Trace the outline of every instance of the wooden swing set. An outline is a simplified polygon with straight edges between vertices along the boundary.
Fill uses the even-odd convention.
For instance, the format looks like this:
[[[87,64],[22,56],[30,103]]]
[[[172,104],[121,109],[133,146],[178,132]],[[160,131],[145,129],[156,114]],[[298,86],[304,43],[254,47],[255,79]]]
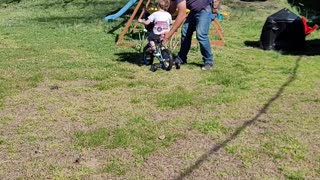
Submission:
[[[133,12],[130,17],[124,28],[119,36],[119,37],[116,43],[116,46],[132,46],[135,44],[132,42],[123,42],[124,38],[128,31],[130,26],[131,26],[136,15],[142,6],[144,0],[139,0],[139,1]],[[223,31],[221,26],[218,20],[218,18],[215,18],[212,22],[212,24],[213,28],[210,28],[210,34],[213,34],[218,35],[219,39],[217,40],[211,40],[211,45],[214,46],[220,46],[220,47],[224,46],[225,42],[223,35]],[[146,12],[147,8],[148,9],[151,2],[151,0],[147,0],[147,1],[144,8],[143,7],[140,14],[138,17],[140,20]],[[132,31],[133,33],[136,29],[138,24],[137,20],[134,24]],[[197,44],[197,41],[193,40],[192,43],[193,45]]]

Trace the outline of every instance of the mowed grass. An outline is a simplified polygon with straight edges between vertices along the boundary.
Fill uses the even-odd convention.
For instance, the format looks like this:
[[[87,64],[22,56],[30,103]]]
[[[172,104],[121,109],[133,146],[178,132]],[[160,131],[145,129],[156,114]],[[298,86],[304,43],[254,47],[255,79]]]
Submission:
[[[230,16],[221,21],[226,41],[225,47],[213,47],[215,58],[214,71],[202,72],[199,67],[202,63],[198,46],[192,47],[188,57],[188,63],[178,70],[150,72],[149,67],[142,64],[141,45],[145,43],[126,35],[126,40],[138,42],[136,47],[114,47],[115,41],[133,11],[133,7],[119,19],[107,23],[103,21],[105,15],[115,12],[125,5],[128,1],[94,0],[52,1],[37,0],[1,5],[0,30],[0,179],[173,179],[178,178],[205,179],[317,179],[320,175],[320,120],[320,76],[319,45],[308,49],[304,52],[290,52],[264,51],[246,44],[259,41],[261,30],[267,16],[285,7],[289,8],[298,13],[294,7],[290,7],[285,0],[247,3],[238,1],[227,4]],[[307,36],[307,44],[320,39],[319,30]],[[142,38],[141,26],[135,36]]]

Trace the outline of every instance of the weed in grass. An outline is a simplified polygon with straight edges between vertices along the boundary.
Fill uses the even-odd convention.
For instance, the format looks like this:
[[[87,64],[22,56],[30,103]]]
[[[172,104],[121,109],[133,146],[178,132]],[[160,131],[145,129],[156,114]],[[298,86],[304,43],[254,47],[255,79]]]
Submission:
[[[158,139],[157,138],[156,134],[150,129],[153,125],[152,123],[146,120],[142,117],[137,117],[132,120],[131,121],[129,127],[125,128],[119,128],[115,130],[112,134],[110,141],[108,141],[108,143],[107,147],[112,148],[125,147],[129,147],[133,148],[133,152],[134,152],[141,155],[147,155],[154,151],[156,149],[157,145],[158,144],[154,142]]]
[[[27,141],[33,143],[31,142],[35,142],[39,140],[40,139],[36,136],[27,136],[26,139]]]
[[[21,135],[36,131],[40,126],[40,123],[35,121],[34,119],[26,119],[24,123],[21,123],[21,124],[17,130],[17,134],[23,134]]]
[[[215,139],[219,139],[225,135],[229,130],[222,125],[219,121],[215,120],[208,120],[206,121],[200,122],[198,121],[193,123],[192,128],[193,128],[199,131],[204,134],[209,135],[213,138]]]
[[[146,46],[147,38],[147,33],[146,33],[143,31],[138,33],[139,37],[138,35],[139,39],[137,45],[135,47],[138,52],[142,53],[145,46]]]
[[[37,87],[38,84],[43,81],[44,78],[42,74],[41,73],[38,73],[34,74],[31,78],[30,76],[27,80],[30,84],[31,87]]]
[[[97,119],[96,119],[93,117],[86,117],[88,118],[83,118],[83,122],[88,126],[89,126],[93,125],[97,123]]]
[[[284,74],[291,74],[292,72],[292,68],[290,67],[280,67],[275,70],[277,70],[281,73]]]
[[[144,117],[138,116],[130,120],[129,124],[125,127],[113,129],[108,131],[108,134],[106,129],[99,129],[94,131],[88,132],[77,132],[74,137],[76,146],[83,147],[103,146],[110,149],[121,148],[128,148],[132,150],[136,154],[144,156],[148,156],[153,152],[159,149],[159,148],[168,146],[177,140],[181,135],[177,133],[172,133],[171,130],[170,124],[157,124],[145,119]],[[159,136],[159,132],[162,132],[166,134],[166,138],[160,141],[158,138]]]
[[[210,77],[211,78],[206,80],[209,81],[215,81],[218,85],[222,85],[226,87],[233,87],[239,89],[246,89],[248,88],[246,84],[245,76],[246,75],[241,72],[233,71],[234,72],[229,72],[223,71],[225,72],[219,72],[214,75]]]
[[[3,116],[5,117],[0,117],[0,128],[3,127],[14,119],[13,116]]]
[[[132,88],[141,86],[144,87],[148,87],[153,88],[157,87],[157,82],[150,82],[143,80],[145,81],[135,80],[129,80],[131,81],[127,83],[127,87],[132,87]],[[166,83],[162,84],[162,85],[166,85],[164,84]]]
[[[309,102],[320,103],[320,98],[305,98],[307,99],[302,99],[301,102]]]
[[[187,154],[183,157],[185,160],[193,160],[197,158],[197,154],[193,152],[191,152]]]
[[[98,85],[96,87],[97,89],[103,91],[110,90],[114,88],[117,88],[123,86],[123,82],[117,81],[112,81],[114,82],[110,81],[104,81],[102,82]]]
[[[0,108],[1,108],[3,104],[4,98],[7,94],[9,89],[8,84],[8,83],[3,81],[0,76]]]
[[[44,105],[39,105],[37,109],[38,109],[38,111],[42,112],[46,112],[47,111],[47,107]]]
[[[221,125],[221,123],[215,120],[209,120],[211,121],[201,122],[196,122],[193,124],[193,128],[197,129],[201,132],[205,134],[211,133],[213,132],[217,132],[224,131],[225,133],[226,129]]]
[[[132,99],[131,97],[130,103],[134,104],[138,104],[142,102],[142,99],[137,97],[133,97]]]
[[[249,63],[241,62],[237,62],[231,66],[233,66],[233,68],[240,70],[246,74],[246,75],[254,73],[252,71],[252,70],[248,64]]]
[[[159,95],[157,98],[157,103],[160,108],[170,108],[174,109],[179,108],[186,106],[188,106],[194,104],[195,97],[194,93],[184,90],[179,89],[172,92]]]
[[[1,145],[5,144],[5,140],[1,139],[0,140],[0,145]]]
[[[11,145],[8,146],[7,150],[10,155],[12,159],[14,159],[18,158],[16,154],[16,153],[20,152],[18,148],[15,146],[11,144]]]
[[[108,142],[108,148],[129,147],[127,146],[134,140],[133,138],[140,135],[138,131],[134,129],[132,129],[129,131],[126,129],[118,128],[120,129],[116,129],[112,134],[112,137],[110,142]]]
[[[284,159],[289,159],[292,161],[298,162],[299,161],[303,161],[306,157],[308,153],[308,149],[297,139],[293,137],[283,134],[284,135],[278,134],[272,134],[268,135],[268,139],[262,146],[263,152],[272,157],[275,159],[286,160]]]
[[[226,152],[230,154],[235,154],[239,151],[239,147],[236,145],[227,145],[225,148]]]
[[[108,138],[108,131],[106,128],[103,128],[92,131],[86,132],[76,132],[74,136],[74,139],[76,146],[85,147],[93,147],[103,145]]]
[[[239,149],[239,155],[242,161],[245,165],[249,165],[249,166],[255,161],[259,161],[259,150],[258,152],[257,148],[248,146],[241,146]]]
[[[83,111],[92,113],[96,113],[103,112],[107,110],[106,104],[100,103],[96,103],[98,104],[91,104],[86,106],[82,106],[80,109]],[[89,119],[83,120],[86,121],[95,121],[94,118],[95,117],[90,117]]]
[[[89,176],[88,175],[95,173],[95,170],[92,169],[88,167],[82,167],[78,169],[77,173],[73,173],[72,175],[70,174],[64,173],[66,174],[62,173],[61,175],[63,176],[61,176],[61,180],[68,179],[85,179]],[[57,170],[56,169],[57,173],[62,172],[64,171],[62,170]],[[53,179],[60,179],[55,177],[54,177]]]
[[[121,175],[125,175],[127,170],[123,167],[118,159],[114,159],[110,161],[112,162],[110,163],[105,167],[102,169],[102,173],[103,172],[114,174],[121,176]]]
[[[79,111],[78,113],[77,108],[73,107],[66,107],[68,108],[64,108],[60,110],[60,114],[65,117],[69,118],[70,120],[75,122],[81,119],[80,115],[79,117]]]
[[[203,99],[203,103],[208,104],[221,104],[230,103],[240,99],[243,97],[244,97],[243,92],[238,89],[230,88],[224,88],[220,90],[219,91],[219,92],[213,96],[210,97],[210,96],[205,97],[204,101]]]
[[[280,119],[275,119],[275,123],[280,124],[284,123],[285,121],[284,120],[279,118]]]
[[[286,178],[286,179],[291,180],[304,180],[305,178],[305,171],[304,173],[303,169],[298,170],[290,168],[284,165],[285,166],[280,167],[279,170]]]
[[[137,147],[134,149],[134,153],[141,155],[145,157],[149,156],[149,155],[157,149],[157,146],[153,145],[153,144],[152,140],[150,140],[146,142],[146,144],[141,145]],[[155,139],[156,139],[156,137],[152,137]]]

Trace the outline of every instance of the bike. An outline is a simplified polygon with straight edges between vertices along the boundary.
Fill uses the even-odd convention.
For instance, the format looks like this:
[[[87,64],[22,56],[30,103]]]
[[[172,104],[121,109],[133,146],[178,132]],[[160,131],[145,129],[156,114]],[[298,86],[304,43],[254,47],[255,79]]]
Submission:
[[[159,68],[164,70],[169,71],[172,69],[173,63],[173,58],[172,54],[163,44],[163,39],[160,39],[155,41],[156,48],[157,52],[161,52],[159,56],[155,56],[153,54],[153,50],[151,48],[149,44],[148,44],[144,47],[143,54],[143,60],[145,65],[151,65],[150,70],[153,72],[157,71]],[[155,57],[159,60],[159,64],[153,64],[154,60]]]

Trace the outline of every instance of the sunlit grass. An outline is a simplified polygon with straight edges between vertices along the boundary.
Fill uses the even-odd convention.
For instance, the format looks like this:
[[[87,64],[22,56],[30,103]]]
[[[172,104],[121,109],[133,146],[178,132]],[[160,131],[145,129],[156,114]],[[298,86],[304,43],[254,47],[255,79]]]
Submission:
[[[204,168],[211,172],[216,180],[222,174],[226,179],[235,178],[233,170],[219,159],[235,161],[239,164],[236,177],[242,178],[289,179],[313,179],[319,176],[317,145],[319,121],[319,56],[306,56],[274,51],[264,51],[255,47],[247,46],[246,41],[257,43],[267,16],[284,7],[288,7],[297,13],[297,9],[290,7],[286,0],[262,2],[236,2],[226,1],[230,15],[220,22],[223,29],[226,42],[224,47],[212,47],[215,58],[214,71],[202,72],[199,67],[202,63],[199,46],[193,46],[190,51],[187,65],[183,65],[180,70],[150,72],[149,67],[141,65],[141,48],[147,43],[139,25],[136,33],[126,35],[125,40],[137,42],[137,46],[131,47],[115,46],[116,39],[123,29],[133,8],[120,18],[112,22],[104,22],[105,15],[114,12],[125,5],[126,1],[97,0],[49,1],[40,0],[28,1],[23,0],[19,3],[1,4],[0,29],[0,158],[4,159],[0,167],[0,179],[10,177],[18,179],[90,179],[95,178],[126,179],[137,170],[147,169],[151,161],[160,159],[158,164],[164,162],[184,164],[173,168],[175,173],[180,173],[191,165],[209,149],[202,149],[200,153],[192,148],[199,142],[193,142],[194,136],[202,137],[213,144],[203,144],[208,148],[220,143],[227,142],[214,157],[214,162],[209,159]],[[319,30],[306,37],[309,40],[320,39]],[[154,165],[154,174],[161,174],[166,170]],[[223,172],[210,171],[212,167],[222,167]],[[258,119],[248,127],[248,122],[259,115]],[[268,109],[260,110],[269,103]],[[240,127],[241,132],[233,137]],[[266,173],[269,169],[273,170],[271,174]],[[137,41],[133,36],[140,36]],[[147,175],[146,179],[155,178]],[[75,160],[79,153],[81,158]],[[276,94],[282,88],[281,94]],[[140,175],[146,172],[136,172]],[[271,168],[264,165],[271,164]]]

